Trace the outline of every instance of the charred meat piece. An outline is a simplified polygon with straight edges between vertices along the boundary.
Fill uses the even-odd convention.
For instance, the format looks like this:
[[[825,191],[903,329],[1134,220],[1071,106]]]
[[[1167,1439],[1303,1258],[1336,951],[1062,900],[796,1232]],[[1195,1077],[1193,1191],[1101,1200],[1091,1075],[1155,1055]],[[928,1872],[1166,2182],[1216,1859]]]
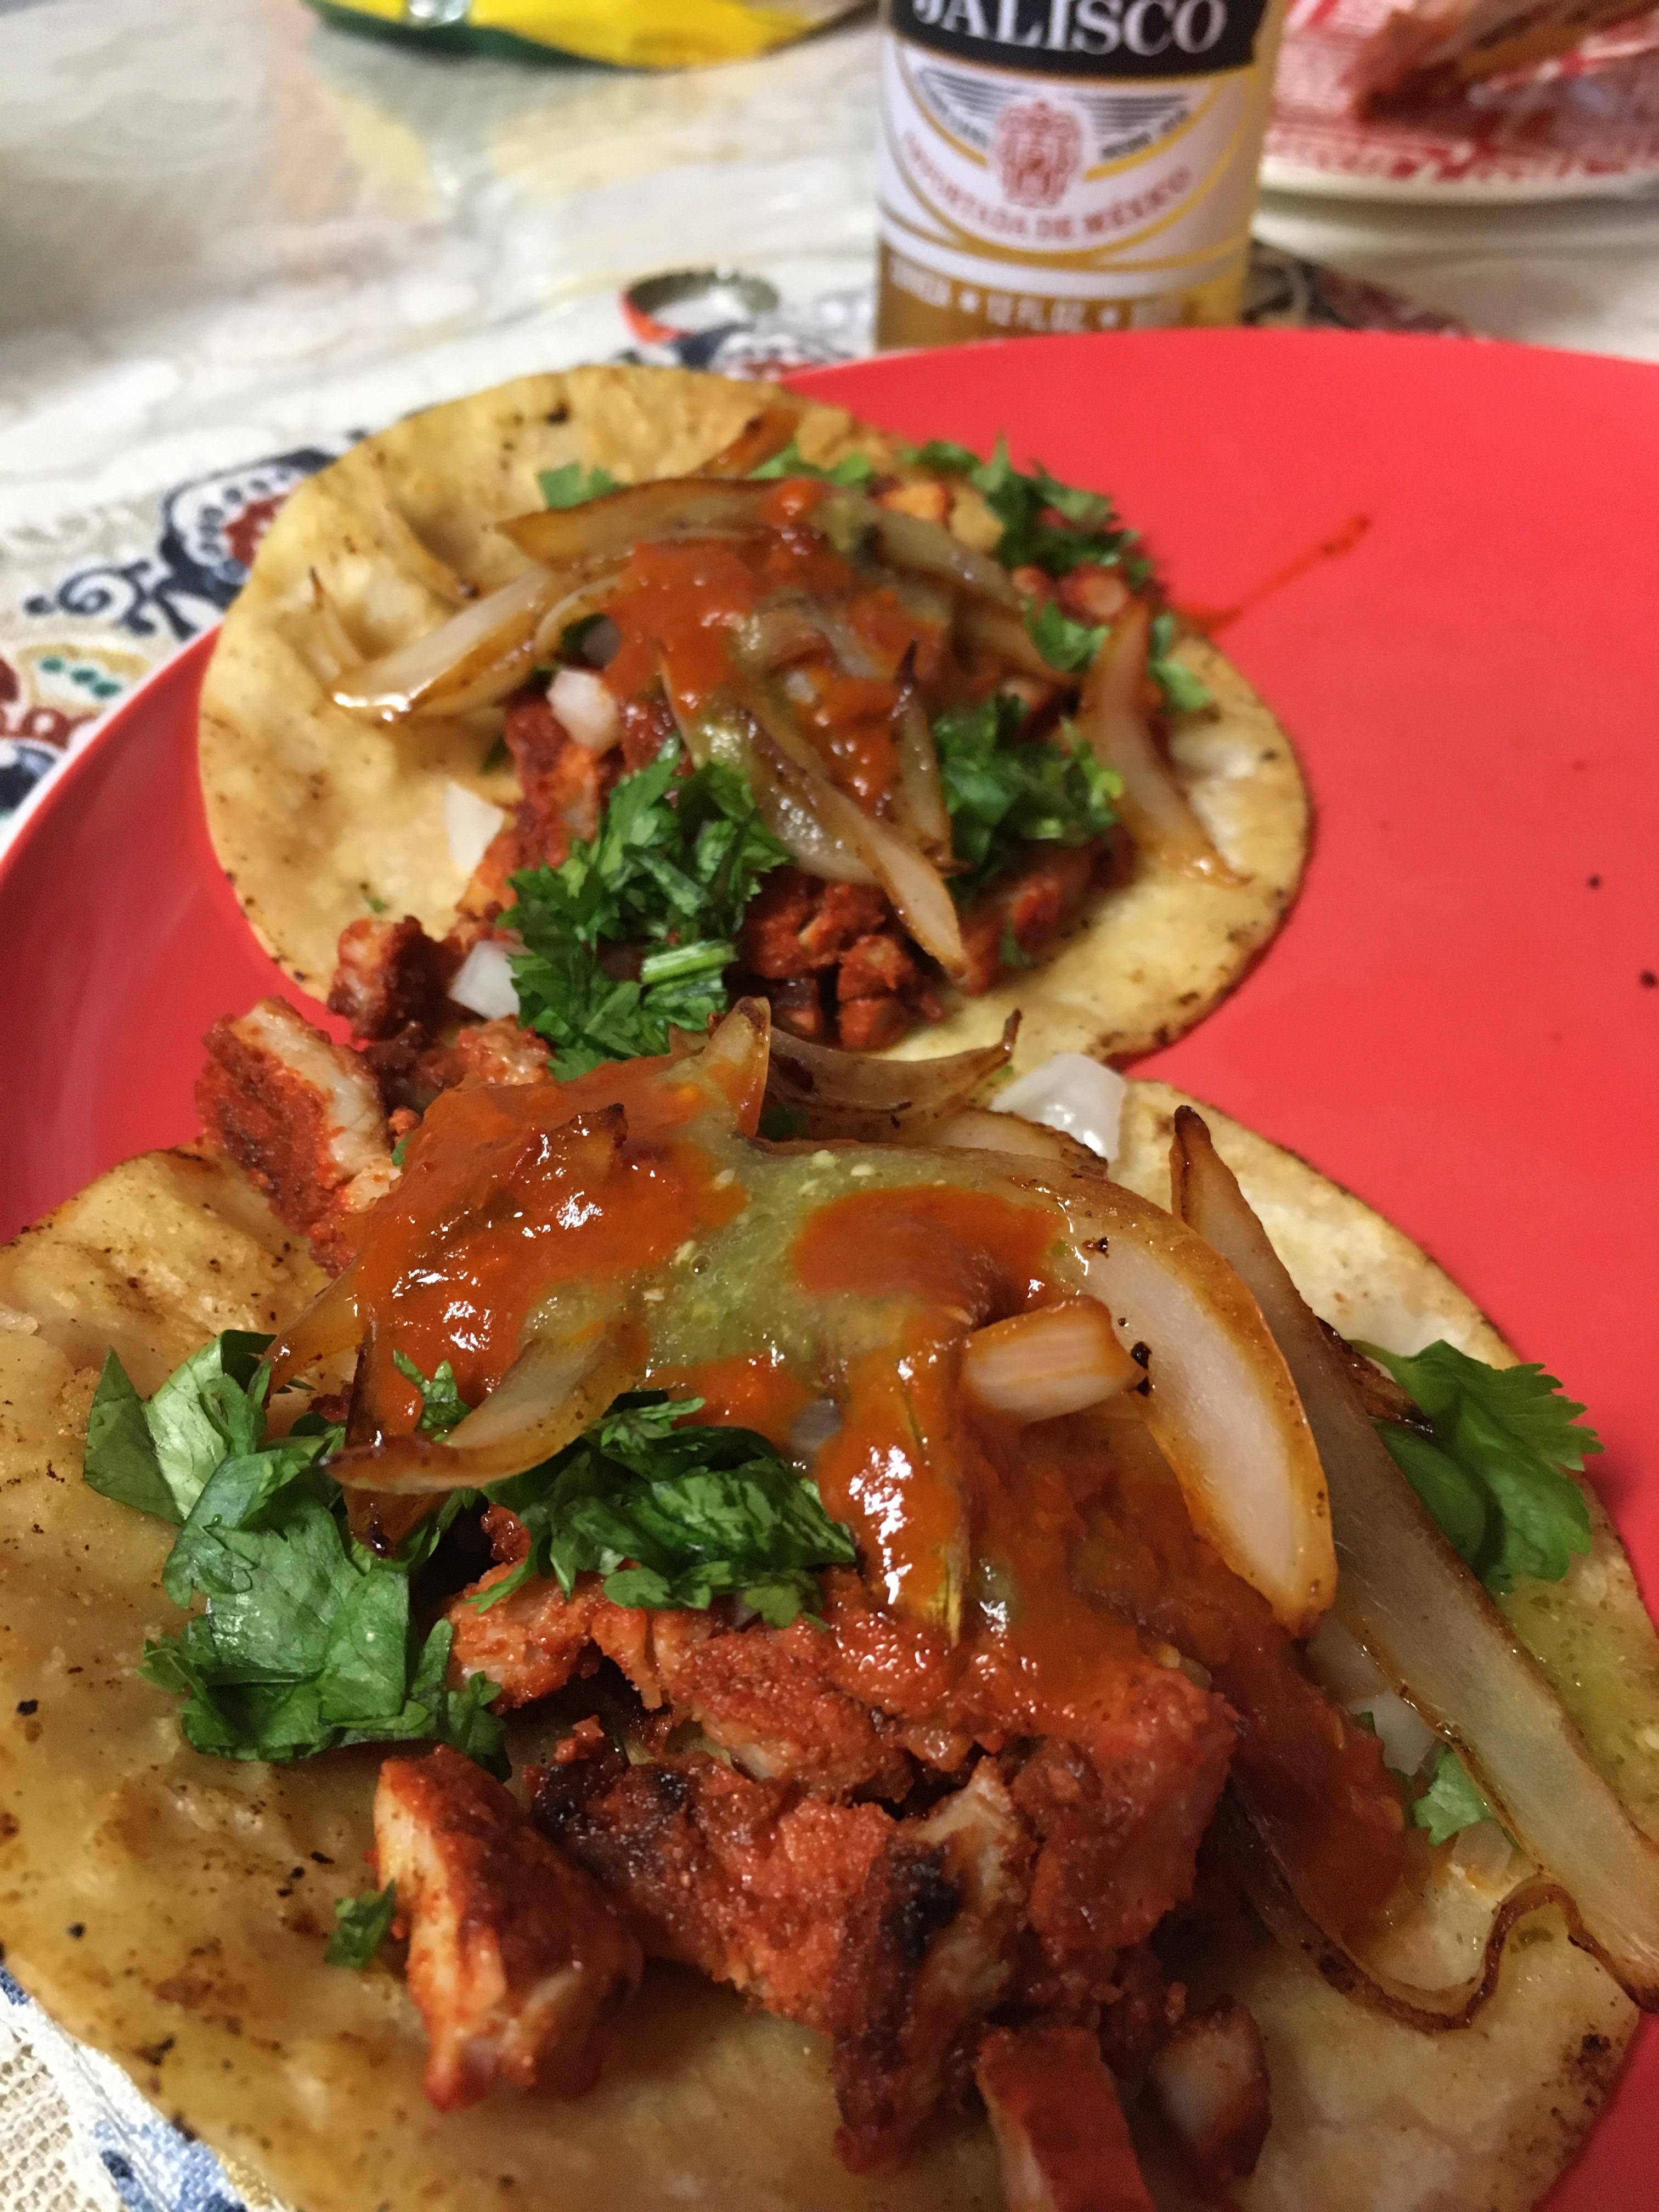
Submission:
[[[902,2154],[937,2112],[960,2103],[966,2091],[981,2025],[1009,1988],[1026,1891],[1031,1844],[994,1765],[982,1761],[968,1784],[926,1819],[900,1821],[870,1871],[848,1923],[830,1996],[834,2032],[834,2076],[842,2120],[836,2147],[848,2167],[860,2172]]]
[[[846,1926],[872,1867],[890,1841],[895,1823],[878,1806],[836,1804],[782,1783],[756,1781],[703,1753],[634,1766],[584,1800],[569,1770],[556,1769],[536,1788],[532,1808],[538,1823],[622,1902],[652,1954],[673,1959],[732,1985],[770,2009],[827,2033],[834,2027],[830,1993]]]
[[[1080,913],[1100,849],[1093,844],[1045,846],[1006,881],[1000,883],[963,916],[963,939],[969,963],[962,987],[971,994],[988,990],[1008,964],[1010,945],[1027,964],[1044,953]]]
[[[447,988],[459,963],[456,951],[428,937],[415,916],[393,922],[365,918],[347,924],[338,941],[337,971],[328,997],[329,1009],[349,1020],[355,1040],[377,1042],[392,1038],[410,1026],[430,1032],[446,1018]]]
[[[1008,2212],[1154,2212],[1116,2094],[1093,2038],[1078,2027],[1054,2027],[994,2033],[984,2039],[975,2075],[995,2135]]]
[[[872,886],[821,882],[793,867],[774,869],[763,880],[744,919],[738,951],[744,967],[765,981],[799,978],[834,966],[852,945],[891,916],[884,895]]]
[[[425,2093],[442,2110],[476,2102],[494,2083],[574,2095],[591,2087],[604,2064],[607,2026],[637,1984],[643,1967],[639,1944],[596,1883],[538,1832],[503,1787],[457,1752],[441,1746],[420,1760],[390,1759],[383,1765],[374,1806],[375,1852],[380,1877],[397,1885],[398,1918],[409,1935],[408,1983],[430,2039]]]
[[[1270,2124],[1269,2080],[1263,2039],[1249,2011],[1233,1998],[1223,1998],[1204,2012],[1189,2017],[1152,2057],[1148,2078],[1152,2098],[1179,2142],[1201,2190],[1218,2197],[1255,2168]]]
[[[507,702],[503,736],[518,772],[521,796],[512,817],[491,841],[460,902],[465,914],[483,915],[514,902],[508,878],[520,870],[562,864],[574,840],[591,840],[597,833],[601,809],[624,765],[617,749],[599,753],[574,742],[550,706],[544,688],[532,685]]]
[[[246,1016],[216,1024],[205,1040],[209,1058],[195,1094],[208,1139],[266,1195],[283,1223],[309,1238],[321,1264],[337,1271],[352,1256],[352,1218],[389,1190],[396,1178],[381,1093],[369,1065],[310,1024],[284,1000],[261,1000]]]

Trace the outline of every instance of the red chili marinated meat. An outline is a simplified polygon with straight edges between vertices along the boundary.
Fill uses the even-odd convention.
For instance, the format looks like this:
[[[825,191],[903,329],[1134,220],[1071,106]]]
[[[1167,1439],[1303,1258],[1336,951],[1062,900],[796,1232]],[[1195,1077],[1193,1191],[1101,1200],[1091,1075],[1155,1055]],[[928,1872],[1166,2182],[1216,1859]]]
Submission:
[[[763,882],[745,916],[739,940],[739,956],[744,968],[768,981],[799,978],[835,964],[854,942],[890,919],[892,910],[883,893],[874,886],[821,882],[792,866],[774,869]]]
[[[459,963],[457,953],[428,936],[415,916],[406,916],[396,922],[364,918],[349,923],[341,933],[337,951],[338,963],[327,1000],[330,1010],[348,1018],[356,1040],[380,1041],[393,1037],[411,1024],[423,1030],[434,1029],[444,1015],[447,988]]]
[[[1028,960],[1043,952],[1080,912],[1100,848],[1093,844],[1073,846],[1047,844],[1016,873],[993,890],[963,918],[963,938],[969,964],[962,987],[972,995],[988,990],[1003,971],[1006,932]]]

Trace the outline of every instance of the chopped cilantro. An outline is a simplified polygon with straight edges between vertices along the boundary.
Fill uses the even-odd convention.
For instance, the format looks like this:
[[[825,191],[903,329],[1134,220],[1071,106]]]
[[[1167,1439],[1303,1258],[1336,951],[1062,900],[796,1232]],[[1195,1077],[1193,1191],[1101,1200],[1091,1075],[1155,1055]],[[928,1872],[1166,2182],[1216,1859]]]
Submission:
[[[1464,1829],[1497,1816],[1455,1751],[1443,1743],[1438,1749],[1430,1782],[1409,1808],[1413,1824],[1427,1831],[1432,1843],[1438,1845]]]
[[[762,877],[789,856],[760,820],[752,792],[742,775],[714,761],[679,778],[680,744],[672,738],[653,763],[617,782],[592,842],[578,842],[560,866],[526,872],[511,879],[519,902],[502,917],[503,926],[520,933],[526,949],[512,961],[523,1022],[553,1044],[555,1074],[568,1079],[610,1059],[664,1052],[671,1024],[697,1030],[727,1005],[723,973],[734,958],[741,918]],[[636,951],[647,947],[636,977],[610,973],[602,962],[605,950]]]
[[[270,1340],[229,1332],[193,1354],[144,1402],[112,1352],[106,1360],[88,1420],[87,1480],[104,1493],[180,1525],[161,1575],[165,1592],[180,1607],[204,1599],[179,1630],[148,1643],[142,1671],[150,1681],[184,1698],[179,1724],[196,1749],[231,1758],[285,1760],[356,1742],[439,1740],[492,1765],[501,1761],[501,1726],[485,1709],[494,1687],[477,1677],[456,1692],[446,1681],[453,1627],[442,1620],[422,1639],[411,1622],[410,1578],[465,1501],[459,1494],[419,1527],[396,1558],[385,1561],[354,1542],[346,1525],[344,1497],[324,1466],[343,1432],[307,1413],[282,1441],[270,1440],[264,1401],[266,1370],[256,1364]]]
[[[1093,659],[1108,634],[1105,628],[1080,623],[1068,617],[1055,601],[1050,600],[1037,607],[1027,606],[1025,627],[1048,665],[1063,672],[1072,673],[1087,666]]]
[[[949,473],[967,474],[981,465],[979,457],[970,447],[948,440],[933,440],[908,450],[905,458],[923,468]]]
[[[185,1522],[228,1447],[245,1451],[256,1450],[264,1434],[263,1404],[267,1376],[259,1364],[271,1339],[252,1332],[224,1331],[191,1356],[145,1401],[140,1397],[115,1352],[107,1352],[88,1413],[84,1465],[88,1485],[109,1498],[178,1524]]]
[[[778,453],[750,471],[750,481],[804,477],[826,481],[848,489],[866,489],[876,476],[875,465],[863,453],[851,453],[827,468],[810,462],[801,454],[796,439],[792,437],[787,445]]]
[[[1014,861],[1018,848],[1030,841],[1078,845],[1103,835],[1115,821],[1118,780],[1065,727],[1053,738],[1029,741],[1019,736],[1026,709],[1012,697],[994,695],[974,707],[948,709],[933,725],[946,805],[951,817],[954,853],[966,871],[951,879],[957,899],[971,899]]]
[[[1166,707],[1174,713],[1192,713],[1211,705],[1213,697],[1206,686],[1182,664],[1171,657],[1176,635],[1176,618],[1167,611],[1159,613],[1152,623],[1149,646],[1148,672],[1160,689]]]
[[[395,1883],[390,1883],[382,1890],[336,1901],[335,1911],[337,1925],[324,1954],[326,1964],[362,1972],[371,1964],[390,1930],[397,1909]]]
[[[1579,1424],[1586,1408],[1565,1397],[1558,1381],[1534,1364],[1499,1370],[1473,1358],[1442,1340],[1408,1358],[1366,1344],[1359,1347],[1389,1371],[1428,1419],[1433,1434],[1387,1419],[1377,1424],[1382,1440],[1460,1555],[1494,1594],[1508,1591],[1517,1574],[1555,1581],[1565,1575],[1573,1555],[1590,1548],[1590,1521],[1586,1500],[1571,1474],[1582,1470],[1584,1456],[1603,1449],[1593,1431]]]
[[[492,1488],[490,1498],[509,1508],[532,1537],[530,1555],[474,1602],[488,1607],[533,1575],[554,1575],[568,1595],[580,1571],[599,1571],[609,1598],[628,1607],[706,1608],[717,1596],[737,1595],[772,1626],[783,1627],[802,1613],[816,1616],[819,1599],[814,1569],[855,1562],[848,1530],[829,1518],[813,1483],[797,1474],[766,1439],[745,1429],[684,1423],[702,1401],[672,1401],[660,1392],[624,1395],[584,1436],[544,1466]]]
[[[585,469],[579,462],[571,462],[558,468],[538,472],[538,483],[546,507],[556,509],[571,508],[619,489],[618,480],[603,468]]]
[[[1006,567],[1036,566],[1057,577],[1082,563],[1125,567],[1132,581],[1138,582],[1149,572],[1146,562],[1128,558],[1139,534],[1116,525],[1111,501],[1101,494],[1066,485],[1039,464],[1028,472],[1012,466],[1005,439],[1000,439],[990,460],[981,462],[968,448],[939,440],[915,449],[909,457],[925,467],[963,475],[980,492],[1002,526],[994,556]]]
[[[429,1381],[417,1365],[399,1350],[392,1350],[392,1361],[400,1374],[421,1393],[423,1407],[416,1425],[420,1432],[441,1439],[464,1419],[470,1410],[458,1392],[452,1362],[442,1361]]]
[[[392,1164],[400,1170],[404,1166],[409,1145],[415,1132],[411,1129],[400,1137],[393,1146],[391,1154]]]
[[[511,756],[504,736],[496,736],[480,762],[478,772],[482,775],[488,775],[504,769],[510,764]]]

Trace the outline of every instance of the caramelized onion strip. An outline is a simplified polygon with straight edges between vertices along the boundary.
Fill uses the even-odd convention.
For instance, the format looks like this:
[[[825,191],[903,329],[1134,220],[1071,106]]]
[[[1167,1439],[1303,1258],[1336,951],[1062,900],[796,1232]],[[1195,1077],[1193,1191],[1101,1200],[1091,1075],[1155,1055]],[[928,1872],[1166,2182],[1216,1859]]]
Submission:
[[[1659,2009],[1659,1847],[1638,1828],[1590,1757],[1547,1680],[1438,1529],[1381,1443],[1338,1353],[1306,1304],[1195,1112],[1178,1110],[1171,1165],[1177,1211],[1247,1281],[1285,1355],[1318,1443],[1329,1486],[1341,1575],[1338,1615],[1382,1672],[1436,1731],[1458,1744],[1505,1826],[1528,1856],[1574,1899],[1587,1944],[1644,2009]]]
[[[673,688],[665,666],[662,672],[665,691],[683,742],[695,764],[701,767],[713,758],[739,773],[749,785],[763,822],[804,872],[821,880],[872,884],[877,879],[863,860],[843,844],[822,817],[817,803],[823,780],[782,760],[759,741],[748,718],[717,706],[705,711],[693,711]]]
[[[881,1060],[811,1043],[781,1029],[773,1031],[768,1091],[773,1099],[805,1115],[806,1136],[877,1142],[926,1136],[957,1115],[983,1085],[1008,1062],[1018,1030],[1018,1015],[1010,1016],[999,1042],[955,1054],[902,1061]],[[1006,1139],[1009,1134],[1006,1117],[997,1116],[998,1133]]]
[[[1146,1392],[1132,1397],[1176,1476],[1193,1524],[1237,1575],[1266,1598],[1280,1624],[1295,1635],[1308,1634],[1329,1606],[1337,1583],[1325,1483],[1314,1440],[1285,1364],[1247,1285],[1221,1256],[1168,1213],[1112,1182],[1098,1161],[1087,1169],[1007,1152],[985,1154],[986,1166],[1013,1184],[1046,1193],[1061,1205],[1091,1293],[1103,1303],[1126,1348],[1145,1347]]]
[[[1553,1905],[1563,1912],[1572,1941],[1595,1952],[1572,1899],[1558,1883],[1540,1875],[1522,1883],[1497,1906],[1474,1972],[1460,1982],[1431,1990],[1383,1974],[1356,1956],[1337,1933],[1322,1925],[1296,1897],[1285,1871],[1258,1827],[1230,1789],[1217,1813],[1212,1832],[1270,1934],[1287,1950],[1302,1953],[1332,1987],[1372,2009],[1425,2033],[1459,2030],[1470,2026],[1498,1989],[1504,1951],[1511,1933],[1531,1914]]]
[[[1117,803],[1121,818],[1139,848],[1190,872],[1225,883],[1239,880],[1222,858],[1159,750],[1140,702],[1146,671],[1151,617],[1145,602],[1134,600],[1121,612],[1088,671],[1077,716],[1077,728],[1103,765],[1115,772],[1123,787]]]
[[[559,598],[558,583],[544,571],[532,568],[495,592],[466,605],[434,630],[376,658],[343,669],[331,679],[329,689],[337,704],[362,719],[386,723],[423,714],[456,714],[504,698],[532,665],[544,617]]]
[[[763,683],[743,677],[738,682],[738,700],[756,724],[763,758],[768,744],[774,749],[777,780],[807,806],[824,830],[862,863],[886,893],[903,926],[918,944],[953,978],[964,975],[968,963],[955,904],[942,877],[931,860],[888,824],[864,813],[856,802],[829,782],[815,750]]]
[[[894,724],[896,777],[895,795],[901,828],[941,867],[954,864],[952,827],[945,797],[938,754],[915,672],[914,648],[907,653],[899,677],[900,694]]]
[[[480,1487],[526,1471],[562,1450],[645,1371],[647,1344],[645,1332],[630,1313],[618,1312],[600,1323],[568,1332],[556,1311],[530,1321],[525,1348],[496,1389],[441,1442],[415,1432],[344,1449],[330,1461],[330,1471],[343,1486],[402,1496]]]
[[[568,508],[540,510],[502,522],[497,526],[530,558],[545,568],[562,570],[627,558],[638,544],[752,534],[767,528],[766,507],[775,494],[776,484],[688,477],[664,479],[624,488]]]
[[[848,494],[832,495],[837,504],[872,527],[880,556],[896,568],[938,580],[965,596],[1008,608],[1018,616],[1022,600],[1008,571],[990,556],[969,547],[942,526]]]

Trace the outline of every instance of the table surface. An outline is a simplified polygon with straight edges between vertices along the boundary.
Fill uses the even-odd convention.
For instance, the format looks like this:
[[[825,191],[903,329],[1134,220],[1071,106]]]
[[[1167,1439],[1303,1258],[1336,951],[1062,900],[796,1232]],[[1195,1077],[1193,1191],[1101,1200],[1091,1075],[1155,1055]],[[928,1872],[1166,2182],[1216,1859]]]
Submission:
[[[291,0],[0,0],[0,525],[39,524],[552,361],[611,351],[623,340],[614,301],[620,283],[660,268],[732,262],[770,276],[787,297],[866,282],[872,252],[875,30],[866,16],[760,61],[668,76],[423,55],[325,25]],[[1262,207],[1261,234],[1502,336],[1659,359],[1659,197],[1507,209],[1383,207],[1275,196]]]

